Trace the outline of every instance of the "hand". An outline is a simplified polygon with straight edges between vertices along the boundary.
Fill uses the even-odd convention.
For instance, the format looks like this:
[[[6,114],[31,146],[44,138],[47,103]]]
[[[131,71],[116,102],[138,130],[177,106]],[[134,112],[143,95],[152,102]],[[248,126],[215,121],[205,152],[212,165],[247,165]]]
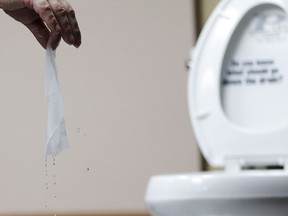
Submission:
[[[50,41],[52,49],[56,49],[60,42],[61,38],[67,43],[74,46],[78,48],[81,44],[81,33],[76,19],[74,10],[66,0],[0,0],[0,7],[10,16],[16,20],[22,23],[30,30],[41,45],[46,49],[50,35]]]

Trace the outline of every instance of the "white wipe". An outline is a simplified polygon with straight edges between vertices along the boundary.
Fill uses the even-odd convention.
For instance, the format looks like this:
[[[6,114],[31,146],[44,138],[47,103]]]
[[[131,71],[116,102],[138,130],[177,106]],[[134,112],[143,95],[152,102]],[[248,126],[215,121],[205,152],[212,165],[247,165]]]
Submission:
[[[54,52],[49,45],[46,52],[46,63],[45,86],[45,94],[47,98],[48,104],[47,139],[45,151],[46,156],[51,155],[54,157],[58,154],[64,149],[68,147],[68,143],[66,130],[64,116],[64,105],[63,98],[61,93],[57,74],[57,70],[55,60],[55,50]]]

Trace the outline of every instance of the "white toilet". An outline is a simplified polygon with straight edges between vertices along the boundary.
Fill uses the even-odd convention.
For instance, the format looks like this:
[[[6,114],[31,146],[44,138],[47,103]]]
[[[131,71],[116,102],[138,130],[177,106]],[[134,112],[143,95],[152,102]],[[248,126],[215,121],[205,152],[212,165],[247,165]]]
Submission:
[[[189,109],[194,131],[201,150],[203,154],[211,166],[222,166],[226,170],[209,172],[162,175],[152,177],[149,183],[146,196],[146,200],[152,215],[157,216],[288,216],[288,0],[222,0],[212,14],[202,32],[194,50],[189,74],[188,91]]]

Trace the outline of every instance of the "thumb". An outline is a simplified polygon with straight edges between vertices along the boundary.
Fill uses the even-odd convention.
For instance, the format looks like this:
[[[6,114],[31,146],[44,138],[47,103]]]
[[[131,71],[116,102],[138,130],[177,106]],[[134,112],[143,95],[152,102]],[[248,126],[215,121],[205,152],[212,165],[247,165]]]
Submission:
[[[26,27],[30,30],[37,40],[45,50],[46,48],[48,43],[50,32],[45,25],[41,19],[38,20],[32,23],[28,24],[26,24]]]
[[[61,34],[57,32],[51,32],[49,38],[47,45],[47,48],[50,47],[54,50],[57,48],[60,42],[61,38]]]

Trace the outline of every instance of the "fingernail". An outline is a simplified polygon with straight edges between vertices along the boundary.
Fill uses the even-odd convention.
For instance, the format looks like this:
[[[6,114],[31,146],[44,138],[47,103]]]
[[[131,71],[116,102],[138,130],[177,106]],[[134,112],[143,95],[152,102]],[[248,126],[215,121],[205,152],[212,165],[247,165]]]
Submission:
[[[51,45],[52,50],[56,50],[57,46],[58,47],[60,43],[60,41],[58,41],[54,43]]]
[[[76,41],[74,45],[76,48],[79,48],[81,44],[81,42],[80,41]]]
[[[51,45],[52,50],[55,50],[57,48],[58,44],[56,43],[55,43]]]
[[[73,44],[74,44],[75,40],[73,36],[74,35],[70,35],[69,40],[70,43]]]

